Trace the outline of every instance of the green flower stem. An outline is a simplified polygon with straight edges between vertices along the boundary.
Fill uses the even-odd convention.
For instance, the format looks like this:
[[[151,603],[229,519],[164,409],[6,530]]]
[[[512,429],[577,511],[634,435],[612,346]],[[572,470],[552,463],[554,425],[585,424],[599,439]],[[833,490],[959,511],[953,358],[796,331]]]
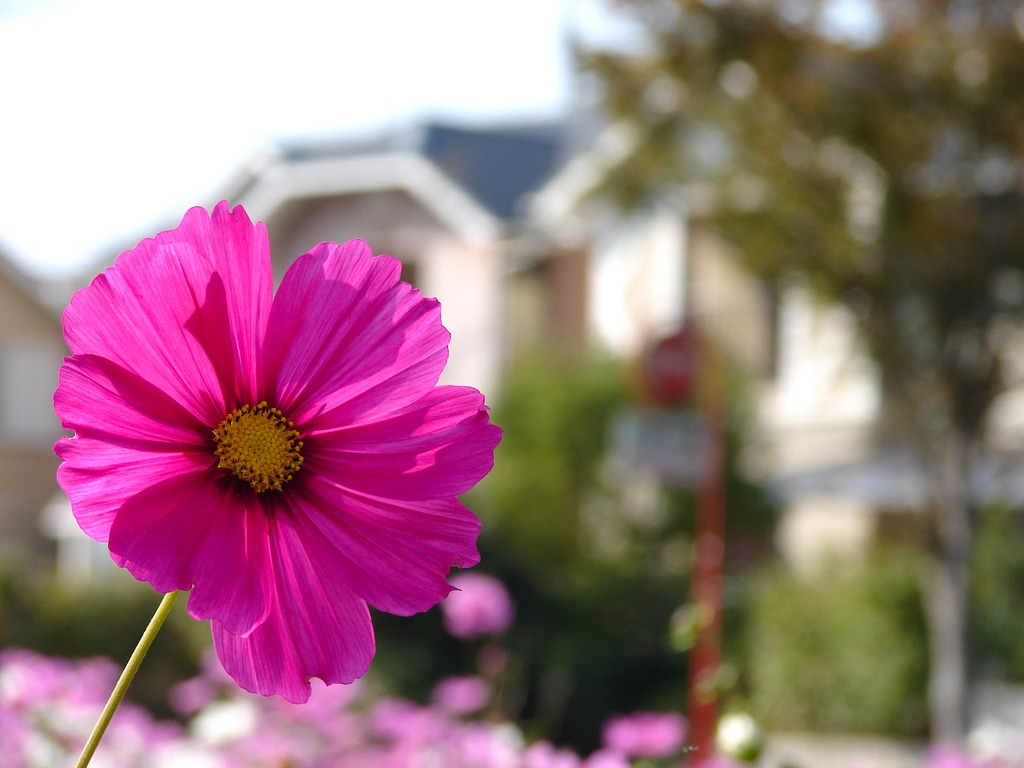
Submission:
[[[115,712],[123,699],[128,688],[149,649],[173,606],[178,595],[176,591],[165,594],[116,684],[76,764],[76,768],[84,768],[88,766]]]

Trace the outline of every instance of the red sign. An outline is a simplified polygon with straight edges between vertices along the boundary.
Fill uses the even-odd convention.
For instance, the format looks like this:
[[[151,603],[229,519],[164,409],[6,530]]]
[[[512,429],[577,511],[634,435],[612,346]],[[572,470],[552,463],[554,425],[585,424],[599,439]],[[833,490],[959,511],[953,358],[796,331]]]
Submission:
[[[681,405],[687,401],[692,393],[698,362],[698,337],[691,328],[684,328],[675,334],[664,337],[655,342],[648,353],[645,367],[648,389],[655,402],[663,406],[672,407]]]

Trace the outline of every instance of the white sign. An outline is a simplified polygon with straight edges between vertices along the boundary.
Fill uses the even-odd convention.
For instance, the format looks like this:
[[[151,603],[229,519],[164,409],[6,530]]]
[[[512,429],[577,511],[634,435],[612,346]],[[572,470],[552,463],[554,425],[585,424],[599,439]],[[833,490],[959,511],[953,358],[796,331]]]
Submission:
[[[709,460],[709,442],[707,430],[694,410],[666,409],[623,409],[614,417],[611,427],[611,451],[613,460],[629,467],[653,471],[665,482],[684,487],[695,486],[707,471]]]

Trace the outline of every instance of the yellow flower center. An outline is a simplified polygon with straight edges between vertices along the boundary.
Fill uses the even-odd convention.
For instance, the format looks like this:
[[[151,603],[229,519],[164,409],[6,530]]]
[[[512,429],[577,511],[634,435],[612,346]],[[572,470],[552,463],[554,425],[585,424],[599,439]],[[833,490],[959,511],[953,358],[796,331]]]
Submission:
[[[248,483],[258,494],[270,490],[280,490],[300,468],[303,460],[301,453],[302,443],[292,421],[287,420],[279,409],[270,407],[264,400],[254,407],[246,405],[229,413],[213,432],[216,454],[219,458],[219,467],[231,470],[238,478]]]

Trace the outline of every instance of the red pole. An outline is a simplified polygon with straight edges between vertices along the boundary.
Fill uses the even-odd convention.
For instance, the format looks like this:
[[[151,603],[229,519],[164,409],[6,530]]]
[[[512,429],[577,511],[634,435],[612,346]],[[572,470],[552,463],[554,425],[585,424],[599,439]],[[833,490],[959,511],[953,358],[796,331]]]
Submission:
[[[698,627],[694,644],[690,652],[688,691],[689,734],[686,766],[697,766],[715,756],[715,737],[718,715],[718,694],[716,685],[721,658],[722,592],[725,532],[724,431],[725,414],[723,382],[715,355],[701,339],[701,363],[697,370],[702,386],[698,388],[698,405],[707,440],[707,463],[697,488],[692,595],[692,601],[697,611]]]

